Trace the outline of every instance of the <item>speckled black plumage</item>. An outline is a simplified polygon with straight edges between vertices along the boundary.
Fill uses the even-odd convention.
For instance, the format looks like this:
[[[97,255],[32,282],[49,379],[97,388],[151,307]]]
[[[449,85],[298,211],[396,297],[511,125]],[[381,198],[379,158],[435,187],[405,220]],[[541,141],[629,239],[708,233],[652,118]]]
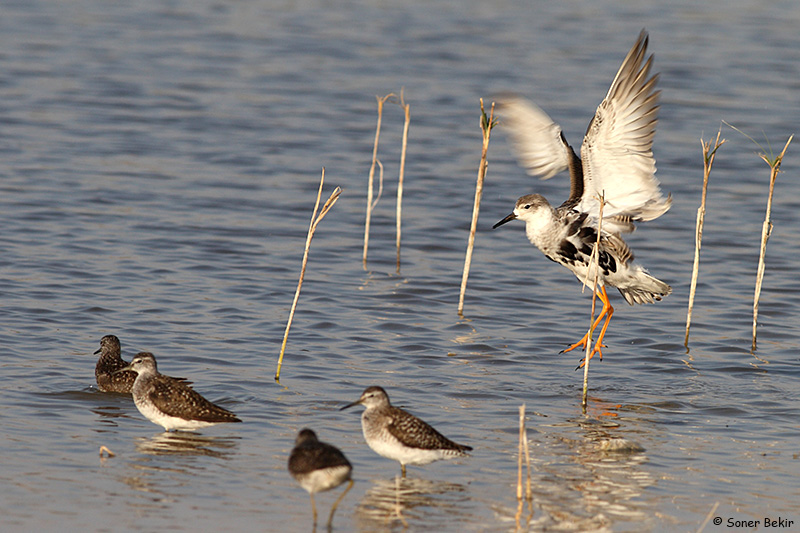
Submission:
[[[455,455],[462,455],[466,452],[472,450],[472,447],[456,443],[444,436],[431,426],[419,418],[399,408],[389,405],[380,415],[391,417],[391,422],[386,426],[386,430],[395,438],[405,446],[425,450],[453,451]]]
[[[111,392],[130,393],[137,376],[136,372],[130,371],[116,372],[128,365],[121,357],[121,345],[119,339],[114,335],[105,335],[100,342],[100,348],[94,354],[101,354],[97,362],[95,369],[95,375],[99,390],[106,392]]]
[[[154,356],[148,352],[139,352],[128,367],[138,373],[132,392],[134,402],[141,413],[155,424],[161,425],[168,431],[172,429],[183,430],[193,430],[224,422],[242,422],[233,413],[208,401],[191,387],[188,382],[159,373]]]
[[[391,405],[388,395],[382,387],[372,386],[366,389],[358,400],[341,408],[346,409],[355,405],[362,405],[366,408],[362,415],[362,431],[369,446],[378,454],[401,463],[403,475],[405,475],[405,464],[423,465],[438,460],[466,456],[468,451],[473,449],[469,446],[458,444],[445,437],[430,425],[410,413]]]

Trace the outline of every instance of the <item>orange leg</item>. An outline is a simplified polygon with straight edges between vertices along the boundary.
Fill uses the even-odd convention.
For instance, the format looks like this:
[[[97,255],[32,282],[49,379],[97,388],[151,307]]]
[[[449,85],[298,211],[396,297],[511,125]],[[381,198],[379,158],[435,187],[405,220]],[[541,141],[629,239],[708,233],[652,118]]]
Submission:
[[[565,353],[579,347],[586,347],[590,332],[593,332],[598,325],[601,319],[605,316],[605,321],[594,347],[589,356],[590,360],[596,352],[602,360],[602,353],[601,348],[605,346],[602,343],[605,334],[614,311],[614,309],[610,302],[604,286],[601,286],[597,294],[600,299],[603,303],[603,307],[600,313],[591,326],[590,331],[586,333],[582,339],[561,352]],[[580,368],[585,364],[582,359],[581,364],[578,368]]]
[[[600,348],[603,347],[602,342],[609,324],[614,312],[614,308],[611,305],[607,294],[603,285],[601,288],[604,306],[603,310],[606,314],[606,320],[598,337],[595,347],[590,355],[590,359],[595,352],[597,352],[602,360],[602,354]]]
[[[579,347],[584,348],[589,336],[589,332],[587,332],[582,339],[563,350],[559,353],[565,353],[573,350]],[[590,330],[593,332],[603,318],[606,311],[605,306],[600,313],[591,326]]]
[[[593,349],[590,353],[589,358],[590,360],[596,352],[602,361],[602,352],[600,348],[604,346],[602,342],[614,311],[614,309],[611,305],[604,287],[603,285],[601,288],[601,293],[598,294],[603,302],[604,305],[600,315],[606,314],[606,319]],[[583,367],[585,363],[585,358],[578,367],[579,368]]]

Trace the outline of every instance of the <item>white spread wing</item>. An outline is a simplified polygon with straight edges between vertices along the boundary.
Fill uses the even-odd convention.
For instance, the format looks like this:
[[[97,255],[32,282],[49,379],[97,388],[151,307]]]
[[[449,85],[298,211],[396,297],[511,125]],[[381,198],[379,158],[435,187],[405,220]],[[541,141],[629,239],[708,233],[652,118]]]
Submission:
[[[655,174],[656,168],[652,148],[657,121],[659,91],[655,90],[658,74],[648,78],[652,62],[652,55],[645,60],[648,38],[644,30],[623,62],[605,98],[598,108],[588,128],[581,150],[584,178],[584,191],[578,209],[597,216],[599,209],[598,195],[605,193],[604,224],[609,232],[630,231],[634,229],[632,222],[655,219],[668,210],[671,204],[671,198],[663,198]]]
[[[515,154],[521,166],[525,168],[529,175],[541,177],[547,179],[568,168],[569,152],[562,135],[561,128],[541,109],[524,98],[511,94],[505,94],[498,97],[499,111],[501,118],[500,127],[505,127],[510,137]]]

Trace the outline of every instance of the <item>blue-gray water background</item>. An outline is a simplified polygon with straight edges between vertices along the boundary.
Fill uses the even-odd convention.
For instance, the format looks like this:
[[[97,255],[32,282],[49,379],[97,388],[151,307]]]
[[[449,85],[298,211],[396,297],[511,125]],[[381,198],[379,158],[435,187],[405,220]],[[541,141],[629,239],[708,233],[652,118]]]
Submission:
[[[336,514],[335,529],[463,531],[507,531],[515,529],[518,407],[527,404],[534,492],[531,530],[696,531],[712,508],[724,521],[786,517],[800,525],[800,401],[798,247],[800,142],[790,146],[776,189],[756,355],[750,353],[752,301],[769,172],[755,145],[727,126],[711,180],[690,352],[682,346],[702,174],[700,138],[710,139],[725,120],[778,151],[800,123],[800,7],[793,1],[576,2],[278,1],[18,1],[0,5],[0,424],[0,527],[4,531],[65,530],[310,531],[309,497],[285,472],[295,433],[306,425],[343,450],[354,464],[355,486]],[[538,190],[557,204],[568,195],[566,178],[536,181],[517,168],[501,126],[491,136],[490,160],[463,320],[455,313],[480,152],[479,99],[507,89],[528,95],[552,115],[575,147],[626,53],[642,27],[648,28],[663,96],[655,151],[662,188],[673,196],[673,208],[628,238],[640,262],[675,290],[659,305],[628,307],[617,294],[603,362],[591,364],[589,415],[581,414],[579,354],[558,355],[588,324],[589,299],[570,273],[546,260],[525,238],[521,223],[490,230],[522,194]],[[194,437],[165,435],[138,413],[129,397],[98,393],[92,376],[99,339],[110,332],[121,337],[125,359],[141,349],[155,352],[162,372],[191,379],[198,391],[241,415],[242,425],[211,428]],[[393,400],[475,450],[471,459],[409,468],[409,480],[396,491],[397,464],[374,454],[362,440],[358,410],[337,411],[370,384],[384,385]],[[394,203],[403,117],[399,106],[386,104],[379,156],[385,165],[386,187],[372,221],[368,272],[361,265],[366,188],[376,117],[376,96],[402,90],[412,109],[404,196],[402,274],[394,275]],[[342,197],[317,230],[279,385],[272,379],[300,266],[310,214],[323,165],[327,193],[341,185]],[[621,437],[644,450],[618,454],[604,449]],[[317,497],[322,523],[336,494]],[[117,454],[101,461],[100,445]],[[709,522],[705,531],[731,530]]]

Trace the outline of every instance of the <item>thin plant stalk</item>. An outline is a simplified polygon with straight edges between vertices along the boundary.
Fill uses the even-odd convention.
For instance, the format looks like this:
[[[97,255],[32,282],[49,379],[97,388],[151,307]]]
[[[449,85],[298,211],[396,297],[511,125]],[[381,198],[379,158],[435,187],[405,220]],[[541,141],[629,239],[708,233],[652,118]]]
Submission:
[[[334,190],[317,215],[324,182],[325,172],[323,168],[316,200],[307,236],[299,280],[292,304],[283,339],[275,376],[275,380],[279,381],[281,368],[289,333],[297,305],[306,269],[311,241],[317,226],[339,198],[341,191],[339,187]]]
[[[531,480],[531,471],[530,456],[529,445],[527,436],[527,432],[525,433],[523,442],[524,446],[526,465],[526,499],[528,503],[529,511],[529,520],[532,518],[534,513],[532,499],[533,498]]]
[[[598,278],[599,274],[599,251],[602,233],[602,228],[603,212],[605,203],[604,196],[604,192],[602,192],[599,198],[600,205],[598,216],[597,239],[593,248],[590,260],[590,265],[594,265],[595,269],[595,274],[592,287],[592,301],[590,317],[589,328],[587,335],[586,350],[584,358],[584,368],[583,385],[581,406],[584,413],[586,413],[588,402],[588,381],[590,356],[592,352],[592,335],[593,331],[592,326],[594,322],[594,315],[596,308]],[[587,272],[587,276],[590,269]]]
[[[706,207],[707,188],[710,174],[717,150],[726,142],[725,138],[720,140],[721,130],[720,127],[712,148],[711,141],[704,141],[701,139],[704,169],[703,174],[703,183],[701,199],[701,204],[697,211],[695,249],[694,260],[688,304],[684,346],[688,349],[688,344],[692,314],[698,276],[699,274],[699,264],[701,245]]]
[[[755,352],[756,348],[757,328],[757,323],[760,297],[765,269],[765,256],[767,243],[773,227],[771,220],[771,213],[774,188],[777,176],[780,171],[781,164],[786,151],[793,138],[793,134],[787,141],[781,153],[775,157],[769,156],[765,153],[759,153],[760,157],[770,166],[770,181],[768,198],[765,219],[762,226],[762,231],[759,260],[756,281],[753,308],[753,317],[752,340],[751,351]]]
[[[533,515],[530,456],[527,435],[525,420],[525,413],[526,407],[523,403],[519,409],[519,436],[518,459],[517,494],[518,506],[515,518],[518,531],[521,527],[520,522],[524,505],[523,498],[522,471],[522,462],[524,455],[526,467],[526,481],[524,495],[525,499],[528,503],[530,513],[528,519],[528,523]]]
[[[99,449],[99,456],[104,459],[107,457],[115,457],[116,454],[110,450],[110,449],[103,445],[101,445]]]
[[[495,105],[493,101],[488,118],[485,112],[483,99],[480,99],[481,119],[481,126],[483,138],[481,158],[479,166],[474,201],[472,219],[462,278],[458,307],[458,314],[463,317],[463,313],[464,299],[474,245],[476,231],[484,180],[488,166],[487,155],[491,131],[497,123],[493,116]]]
[[[383,106],[388,99],[395,95],[391,93],[383,97],[376,97],[378,108],[378,115],[373,150],[371,167],[369,172],[367,198],[365,229],[362,263],[365,271],[367,268],[367,260],[371,215],[374,207],[373,198],[373,187],[375,167],[378,162],[377,156],[382,119]]]
[[[523,434],[523,448],[525,456],[526,468],[526,484],[525,497],[528,502],[530,511],[532,516],[533,511],[532,500],[531,472],[531,468],[529,446],[527,435],[527,430],[525,430]],[[524,425],[524,418],[523,423]]]
[[[396,242],[397,256],[396,273],[400,274],[401,244],[401,229],[402,207],[403,188],[405,165],[407,149],[408,134],[410,123],[410,104],[405,104],[402,91],[400,104],[404,111],[405,117],[402,141],[402,145],[398,183],[397,196],[396,223]]]
[[[582,396],[581,406],[584,414],[586,413],[588,402],[588,384],[589,364],[592,347],[592,332],[591,325],[594,320],[594,315],[596,308],[596,284],[597,278],[595,275],[595,283],[593,288],[593,292],[590,319],[590,328],[588,332],[586,348],[584,359],[584,370]],[[597,261],[597,251],[599,247],[599,244],[595,244],[590,262],[590,264]],[[598,232],[598,239],[599,237],[599,230]]]
[[[520,521],[524,505],[523,498],[522,470],[523,460],[523,444],[525,432],[525,404],[522,404],[519,409],[519,431],[518,454],[518,469],[516,495],[518,503],[517,514],[516,512],[515,518],[518,531],[521,527]]]
[[[376,162],[379,168],[379,184],[378,191],[374,198],[372,205],[373,211],[382,196],[383,189],[384,179],[384,167],[381,161],[377,160]]]
[[[702,533],[706,526],[711,520],[719,506],[719,501],[715,502],[702,523],[697,530],[696,533]]]

